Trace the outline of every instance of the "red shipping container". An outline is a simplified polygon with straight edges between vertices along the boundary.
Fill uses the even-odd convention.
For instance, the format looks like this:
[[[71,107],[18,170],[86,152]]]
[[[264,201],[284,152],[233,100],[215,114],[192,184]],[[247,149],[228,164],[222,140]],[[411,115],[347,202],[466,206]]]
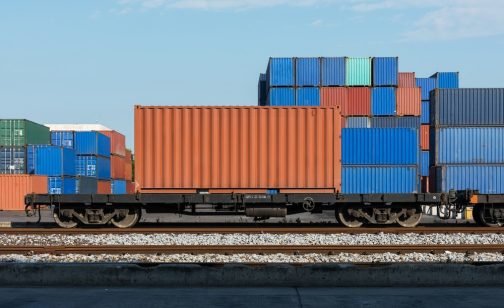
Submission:
[[[125,159],[126,158],[115,155],[111,155],[111,178],[114,179],[126,179],[126,173],[125,175],[126,168]]]
[[[97,184],[97,193],[100,194],[110,194],[112,193],[111,188],[111,183],[112,182],[108,181],[99,180]]]
[[[264,192],[268,189],[278,189],[282,191],[336,192],[341,190],[341,119],[339,107],[149,107],[137,106],[135,110],[135,180],[140,191],[147,192],[194,192],[200,190],[212,192]]]
[[[321,87],[321,106],[326,107],[339,107],[343,116],[345,113],[346,107],[348,103],[348,89],[344,87]]]
[[[420,140],[421,150],[429,150],[429,125],[421,125],[420,130]]]
[[[126,155],[125,148],[125,136],[122,134],[116,131],[98,131],[101,133],[109,137],[110,139],[111,149],[111,154],[113,154],[124,157]]]
[[[128,181],[126,184],[126,188],[127,194],[132,194],[136,193],[136,189],[135,184],[134,182]]]
[[[47,176],[29,175],[20,174],[18,175],[0,175],[0,210],[4,210],[21,211],[25,209],[25,196],[32,193],[41,194],[48,194],[48,180]]]
[[[401,72],[403,73],[398,73],[398,87],[403,88],[413,88],[417,87],[416,83],[415,74],[414,72]]]
[[[125,151],[126,155],[125,156],[125,160],[126,162],[130,162],[131,164],[132,160],[132,154],[131,150],[127,149]]]
[[[125,165],[125,179],[131,181],[133,179],[132,172],[132,163],[130,162],[126,162]]]
[[[357,116],[361,115],[366,116],[371,114],[371,88],[365,87],[353,87],[351,88],[347,88],[348,94],[348,102],[345,111],[342,115],[347,116]]]
[[[396,107],[397,115],[402,116],[406,115],[415,116],[421,116],[421,88],[397,88],[396,92],[396,97],[397,99],[396,103]]]

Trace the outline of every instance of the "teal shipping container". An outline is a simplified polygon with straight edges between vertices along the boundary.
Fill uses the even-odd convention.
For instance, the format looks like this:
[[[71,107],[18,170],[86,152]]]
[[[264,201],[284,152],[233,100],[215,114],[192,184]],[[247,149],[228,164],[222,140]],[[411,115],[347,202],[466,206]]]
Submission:
[[[371,86],[371,69],[372,67],[371,58],[364,58],[346,57],[346,86]]]

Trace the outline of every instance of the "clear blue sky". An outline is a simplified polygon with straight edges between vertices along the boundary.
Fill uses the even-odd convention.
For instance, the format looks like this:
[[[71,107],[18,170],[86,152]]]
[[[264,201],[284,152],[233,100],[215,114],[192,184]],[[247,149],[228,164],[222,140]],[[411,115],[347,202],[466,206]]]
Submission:
[[[0,101],[2,118],[28,118],[41,123],[100,123],[126,133],[130,147],[133,143],[133,108],[135,104],[154,105],[256,105],[258,73],[264,72],[269,56],[400,56],[400,71],[416,71],[418,76],[427,76],[436,71],[460,71],[462,87],[504,87],[504,19],[501,15],[504,10],[504,1],[494,0],[375,0],[235,0],[101,0],[69,1],[15,0],[0,3]]]

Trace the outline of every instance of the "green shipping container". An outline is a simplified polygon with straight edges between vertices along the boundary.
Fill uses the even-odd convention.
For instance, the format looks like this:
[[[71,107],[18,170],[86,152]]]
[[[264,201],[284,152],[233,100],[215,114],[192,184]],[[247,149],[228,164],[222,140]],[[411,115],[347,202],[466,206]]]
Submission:
[[[371,58],[358,58],[346,57],[346,86],[371,86],[371,80],[372,76],[371,72],[372,64]]]
[[[50,144],[50,131],[48,127],[33,122],[28,120],[20,119],[0,119],[0,146],[22,146],[34,144]]]

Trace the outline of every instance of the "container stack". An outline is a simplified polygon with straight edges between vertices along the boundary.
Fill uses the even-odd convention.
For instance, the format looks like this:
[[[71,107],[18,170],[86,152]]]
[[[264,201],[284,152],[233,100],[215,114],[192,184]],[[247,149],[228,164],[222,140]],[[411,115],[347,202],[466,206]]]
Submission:
[[[430,92],[436,89],[450,89],[459,88],[459,76],[458,72],[438,72],[427,78],[416,78],[415,81],[417,86],[421,88],[421,95],[422,99],[420,136],[422,153],[421,160],[422,192],[429,192],[429,163],[430,159],[429,142],[430,134],[429,130],[430,124],[430,111],[431,107],[430,98]]]
[[[431,111],[431,134],[430,138],[431,152],[431,176],[434,180],[431,186],[433,192],[446,192],[450,190],[462,190],[469,189],[478,190],[483,194],[504,194],[504,89],[437,89],[430,93]]]
[[[99,131],[110,138],[110,149],[111,157],[110,155],[111,165],[111,194],[126,194],[126,153],[125,136],[120,133],[116,131]]]

